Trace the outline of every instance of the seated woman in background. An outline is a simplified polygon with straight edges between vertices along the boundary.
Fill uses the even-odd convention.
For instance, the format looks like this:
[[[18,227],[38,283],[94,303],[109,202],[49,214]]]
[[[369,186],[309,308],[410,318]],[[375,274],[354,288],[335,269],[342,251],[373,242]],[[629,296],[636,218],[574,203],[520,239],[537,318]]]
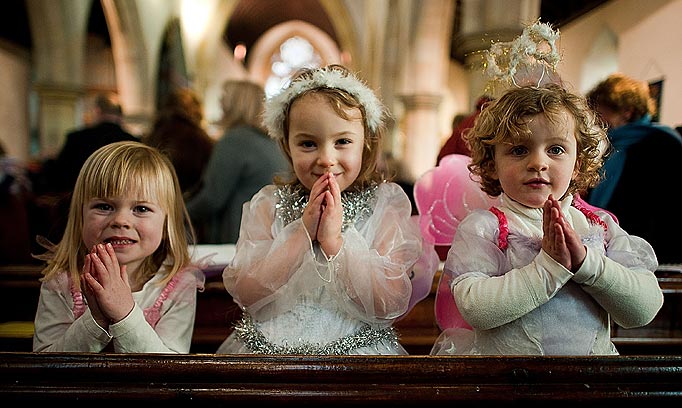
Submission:
[[[261,86],[253,82],[245,80],[227,80],[223,85],[223,95],[221,101],[223,116],[220,123],[226,130],[214,147],[202,179],[202,184],[197,194],[187,199],[187,207],[192,221],[203,233],[198,238],[199,244],[233,244],[237,242],[242,214],[242,206],[262,187],[272,182],[275,175],[289,172],[289,166],[277,143],[268,136],[260,121],[264,109],[265,93]]]

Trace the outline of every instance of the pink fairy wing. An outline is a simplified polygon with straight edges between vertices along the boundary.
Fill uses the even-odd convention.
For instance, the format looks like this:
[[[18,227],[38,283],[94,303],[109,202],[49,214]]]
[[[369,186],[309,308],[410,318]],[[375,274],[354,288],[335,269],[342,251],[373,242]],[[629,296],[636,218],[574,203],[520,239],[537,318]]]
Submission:
[[[486,208],[498,201],[490,198],[480,189],[480,185],[471,177],[468,167],[471,159],[467,155],[453,154],[442,158],[438,165],[426,172],[415,182],[414,189],[415,200],[420,217],[419,226],[426,241],[438,245],[450,245],[457,227],[463,218],[476,208]]]
[[[423,174],[415,183],[414,190],[415,200],[419,214],[419,225],[425,241],[431,245],[446,246],[450,245],[460,222],[474,209],[486,209],[499,204],[499,198],[492,198],[482,191],[478,182],[472,178],[468,165],[471,160],[467,155],[453,154],[442,158],[439,165]],[[445,279],[441,278],[436,295],[435,313],[438,324],[441,329],[458,327],[463,328],[470,328],[457,309],[453,296]]]
[[[430,223],[428,224],[429,232],[434,238],[434,245],[450,245],[457,226],[459,224],[459,220],[449,214],[445,200],[439,200],[434,202],[429,211],[429,217],[427,217]]]
[[[441,245],[445,242],[449,244],[454,233],[454,229],[450,224],[451,219],[447,214],[445,210],[445,205],[442,193],[444,191],[447,178],[443,172],[440,172],[438,167],[425,172],[414,185],[414,197],[417,208],[420,215],[419,220],[419,224],[423,237],[428,243]]]
[[[446,279],[441,276],[437,289],[435,304],[434,306],[436,319],[438,325],[441,330],[445,330],[451,328],[462,328],[473,329],[463,318],[457,307],[452,293]]]

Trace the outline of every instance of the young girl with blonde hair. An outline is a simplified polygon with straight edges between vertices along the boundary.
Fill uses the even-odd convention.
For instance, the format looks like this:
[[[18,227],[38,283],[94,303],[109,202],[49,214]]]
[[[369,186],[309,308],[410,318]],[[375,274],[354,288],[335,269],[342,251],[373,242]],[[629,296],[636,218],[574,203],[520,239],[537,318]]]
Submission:
[[[169,160],[156,149],[137,142],[117,142],[100,148],[88,158],[80,172],[72,197],[66,229],[61,241],[40,258],[48,260],[43,275],[35,323],[33,351],[56,352],[65,351],[94,352],[109,351],[125,353],[189,353],[195,316],[197,289],[203,289],[204,275],[192,262],[188,248],[188,238],[193,236],[176,174]]]

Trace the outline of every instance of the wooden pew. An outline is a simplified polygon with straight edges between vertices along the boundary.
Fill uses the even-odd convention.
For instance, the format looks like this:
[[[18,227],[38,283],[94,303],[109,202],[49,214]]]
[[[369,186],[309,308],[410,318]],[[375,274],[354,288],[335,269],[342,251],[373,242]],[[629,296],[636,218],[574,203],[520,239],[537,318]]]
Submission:
[[[32,351],[33,322],[38,302],[40,288],[41,266],[34,264],[27,264],[23,265],[0,265],[0,351]]]
[[[253,402],[266,405],[385,406],[417,405],[427,402],[455,402],[457,407],[496,403],[514,406],[600,406],[627,403],[656,403],[662,406],[679,406],[682,402],[682,356],[543,357],[363,356],[273,356],[162,355],[57,353],[0,353],[0,399],[6,407],[21,403],[48,403],[52,405],[74,402],[80,405],[91,403],[103,404],[124,403],[128,406],[162,406],[181,402],[185,406],[226,406],[230,403]]]
[[[665,297],[664,306],[652,323],[642,328],[624,329],[613,325],[613,340],[621,355],[682,355],[682,317],[680,313],[682,293],[682,273],[676,271],[660,270],[657,275]],[[39,294],[40,265],[11,265],[0,267],[0,342],[0,351],[32,351],[32,325]],[[213,353],[232,330],[232,323],[241,317],[241,312],[223,287],[220,267],[206,270],[206,289],[198,295],[197,311],[191,353]],[[427,355],[440,331],[435,321],[434,310],[435,293],[439,275],[437,273],[430,295],[415,306],[411,312],[396,323],[401,342],[411,355]]]
[[[194,331],[190,353],[214,353],[222,342],[232,331],[232,325],[241,318],[241,310],[225,289],[221,278],[222,269],[212,269],[207,271],[204,291],[198,294],[197,308]]]

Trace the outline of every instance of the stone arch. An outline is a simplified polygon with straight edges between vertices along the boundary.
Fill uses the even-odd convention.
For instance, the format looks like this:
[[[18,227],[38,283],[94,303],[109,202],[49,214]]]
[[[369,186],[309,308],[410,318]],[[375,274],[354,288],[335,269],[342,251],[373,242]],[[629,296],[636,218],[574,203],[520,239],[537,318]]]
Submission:
[[[340,48],[342,56],[342,62],[351,68],[358,69],[354,65],[353,56],[357,56],[359,43],[354,27],[356,27],[349,13],[348,6],[343,2],[335,0],[320,0],[320,3],[327,13],[336,33],[338,41],[338,47]]]
[[[102,0],[102,5],[109,30],[116,73],[116,80],[122,105],[126,116],[126,121],[136,133],[140,133],[148,124],[154,113],[154,107],[155,85],[148,74],[150,61],[149,54],[143,41],[142,22],[136,7],[129,2],[112,0]]]

